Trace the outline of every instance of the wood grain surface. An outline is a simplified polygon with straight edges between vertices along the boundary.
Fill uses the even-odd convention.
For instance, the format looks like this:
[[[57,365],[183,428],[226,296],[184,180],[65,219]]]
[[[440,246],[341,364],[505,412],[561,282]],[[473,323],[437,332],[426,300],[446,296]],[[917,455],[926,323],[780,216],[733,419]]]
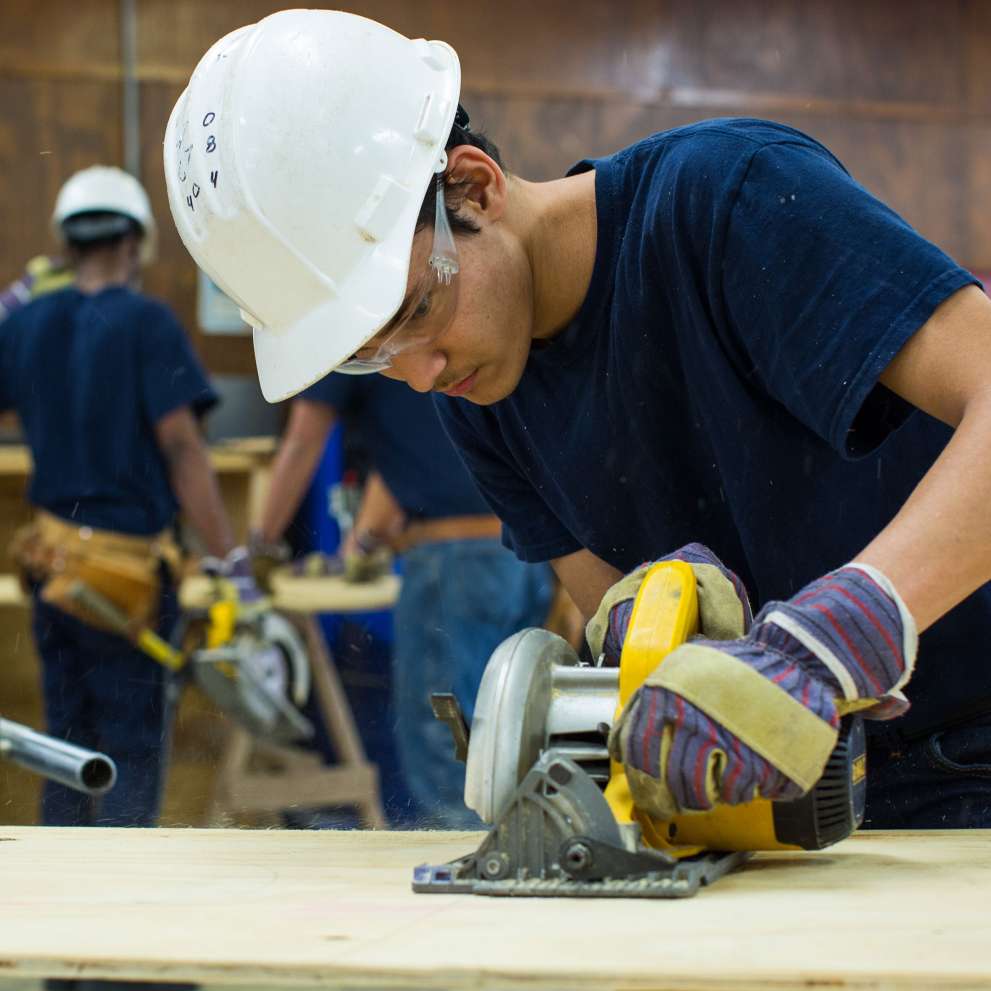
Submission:
[[[0,828],[0,975],[11,978],[56,974],[276,985],[306,983],[329,988],[388,988],[561,991],[681,988],[971,988],[991,983],[991,831],[864,833],[821,853],[764,855],[693,899],[681,901],[496,899],[471,896],[414,895],[409,888],[411,868],[422,861],[441,862],[472,850],[481,834]]]

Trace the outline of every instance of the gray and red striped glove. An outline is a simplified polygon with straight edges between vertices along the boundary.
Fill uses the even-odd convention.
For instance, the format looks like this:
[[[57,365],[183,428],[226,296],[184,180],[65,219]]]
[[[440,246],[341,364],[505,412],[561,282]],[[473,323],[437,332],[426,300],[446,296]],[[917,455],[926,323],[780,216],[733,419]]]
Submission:
[[[680,812],[711,809],[716,804],[739,804],[756,798],[789,799],[804,793],[816,783],[836,742],[840,715],[860,709],[870,718],[892,718],[909,705],[900,691],[910,676],[918,644],[914,621],[889,581],[874,568],[852,563],[812,583],[787,602],[768,602],[746,635],[736,640],[712,639],[699,593],[703,636],[673,651],[630,700],[610,735],[610,753],[625,765],[635,804],[657,818],[668,819]],[[605,652],[621,647],[631,603],[613,600],[608,612]],[[692,544],[688,563],[704,553],[717,562],[711,552]],[[720,565],[727,582],[739,581]]]

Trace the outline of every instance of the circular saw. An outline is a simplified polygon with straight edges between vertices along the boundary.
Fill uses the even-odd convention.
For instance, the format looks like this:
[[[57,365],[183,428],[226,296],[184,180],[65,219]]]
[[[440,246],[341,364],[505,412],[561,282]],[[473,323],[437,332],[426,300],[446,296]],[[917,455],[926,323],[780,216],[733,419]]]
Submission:
[[[206,646],[192,651],[190,657],[193,676],[199,686],[222,710],[240,723],[254,736],[279,744],[288,744],[311,738],[314,727],[301,711],[310,693],[310,666],[302,640],[293,625],[284,617],[268,609],[254,610],[246,615],[226,599],[211,607]]]
[[[862,720],[848,716],[842,723],[839,741],[818,784],[803,797],[789,802],[763,800],[677,816],[666,822],[657,821],[635,808],[622,765],[610,759],[607,744],[610,726],[649,673],[698,629],[696,581],[689,565],[675,561],[654,565],[641,584],[618,669],[583,664],[569,644],[549,631],[528,628],[504,641],[491,656],[479,688],[470,734],[452,695],[434,696],[435,713],[450,725],[466,762],[465,801],[492,827],[477,851],[448,864],[419,866],[414,873],[413,890],[426,893],[592,897],[686,897],[739,865],[754,851],[820,849],[848,836],[862,820],[866,785]]]

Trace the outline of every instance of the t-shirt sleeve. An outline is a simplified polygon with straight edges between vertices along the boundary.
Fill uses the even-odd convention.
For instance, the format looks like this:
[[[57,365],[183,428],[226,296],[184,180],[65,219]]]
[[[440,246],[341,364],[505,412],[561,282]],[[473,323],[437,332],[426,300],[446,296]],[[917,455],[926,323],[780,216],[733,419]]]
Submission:
[[[900,349],[949,295],[977,280],[852,179],[826,151],[810,144],[783,142],[763,147],[753,155],[729,214],[721,263],[722,300],[733,347],[741,349],[746,374],[842,455],[852,459],[872,451],[906,418],[913,408],[877,383],[880,375]]]
[[[143,408],[150,422],[155,423],[171,412],[184,406],[190,407],[196,415],[201,415],[218,403],[218,398],[192,348],[186,333],[168,308],[158,303],[150,303],[141,330],[141,379]]]
[[[439,398],[435,400],[442,424],[487,504],[503,523],[503,543],[523,561],[534,563],[547,561],[580,550],[582,545],[564,526],[516,464],[500,438],[499,426],[493,415],[478,407],[469,407],[465,400]]]

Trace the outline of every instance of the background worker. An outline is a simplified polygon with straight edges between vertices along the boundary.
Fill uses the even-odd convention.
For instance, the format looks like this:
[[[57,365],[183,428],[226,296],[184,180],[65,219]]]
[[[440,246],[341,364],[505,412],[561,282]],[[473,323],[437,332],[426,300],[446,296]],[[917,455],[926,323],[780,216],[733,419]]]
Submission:
[[[147,624],[167,638],[177,615],[175,584],[178,551],[169,532],[180,506],[211,554],[224,557],[232,551],[232,536],[196,419],[217,400],[180,326],[168,307],[132,289],[142,264],[153,256],[155,226],[145,191],[133,177],[113,167],[95,166],[72,175],[59,192],[52,221],[76,276],[74,284],[45,293],[10,313],[0,327],[0,409],[17,411],[35,465],[27,498],[38,510],[36,522],[16,538],[15,556],[34,594],[33,630],[41,663],[47,733],[80,745],[106,751],[117,762],[118,782],[97,807],[88,797],[48,781],[43,792],[42,819],[48,825],[153,825],[157,819],[170,721],[168,672],[123,637],[108,631],[72,595],[72,582],[80,580],[127,611],[134,625]]]
[[[29,260],[22,275],[0,291],[0,323],[13,312],[40,296],[48,292],[67,287],[74,281],[75,275],[71,269],[62,259],[43,255],[39,255]]]
[[[281,538],[311,480],[331,429],[342,411],[361,421],[372,466],[352,529],[342,545],[342,556],[353,566],[385,545],[403,554],[403,582],[394,614],[395,642],[391,676],[392,715],[389,721],[406,789],[415,801],[413,816],[421,828],[468,828],[479,823],[463,802],[464,766],[455,761],[449,729],[434,717],[429,700],[431,691],[454,691],[469,721],[481,676],[491,652],[505,638],[523,627],[541,625],[549,612],[552,576],[546,566],[524,564],[500,544],[498,519],[491,514],[442,429],[431,401],[388,379],[331,376],[308,388],[293,402],[285,434],[273,465],[270,486],[256,534],[258,544],[272,544]]]
[[[444,420],[519,557],[549,561],[588,616],[614,583],[639,563],[700,539],[738,573],[766,609],[751,638],[707,648],[703,682],[690,693],[683,682],[649,685],[632,700],[611,742],[654,800],[685,809],[804,790],[835,736],[839,709],[874,704],[900,690],[914,666],[916,630],[924,631],[909,716],[871,733],[868,817],[875,826],[990,826],[991,668],[984,657],[991,630],[991,535],[985,512],[991,492],[991,306],[970,275],[856,183],[825,147],[787,126],[751,120],[710,121],[650,137],[608,158],[579,163],[563,180],[533,184],[508,174],[456,112],[461,77],[455,54],[441,42],[411,42],[366,20],[331,12],[283,12],[221,40],[201,63],[174,111],[166,141],[166,174],[178,227],[197,260],[225,282],[255,323],[256,358],[265,395],[282,399],[332,367],[382,371],[441,398]],[[195,132],[197,110],[234,72],[246,85],[231,100],[251,99],[253,114],[220,156],[251,156],[252,200],[226,186],[214,223],[182,211],[187,185],[207,167],[197,141],[186,164],[176,161],[177,137]],[[789,762],[791,746],[777,741],[762,754],[750,721],[735,731],[722,702],[745,683],[757,703],[737,704],[735,714],[797,729],[802,775]],[[307,261],[279,266],[280,300],[256,283],[273,228]],[[284,150],[262,121],[300,136],[292,183],[283,175]],[[290,30],[327,55],[304,66],[279,39]],[[235,262],[224,248],[226,218],[237,217],[240,252]],[[604,621],[621,643],[623,615],[608,608]],[[332,279],[334,294],[318,292],[312,271]],[[382,64],[390,65],[390,87],[380,86]]]

